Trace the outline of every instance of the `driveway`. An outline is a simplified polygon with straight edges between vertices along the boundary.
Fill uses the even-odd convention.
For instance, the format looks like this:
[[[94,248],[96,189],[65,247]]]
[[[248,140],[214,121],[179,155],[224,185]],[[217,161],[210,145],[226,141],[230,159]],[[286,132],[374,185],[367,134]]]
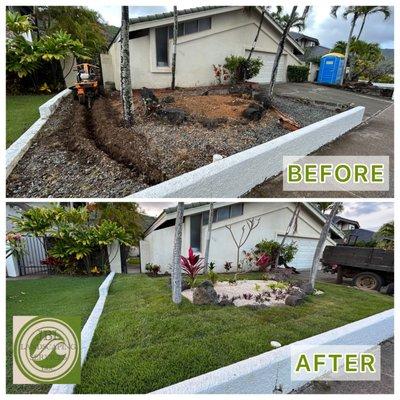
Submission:
[[[245,197],[265,197],[269,198],[280,197],[373,197],[390,198],[394,197],[394,106],[392,101],[370,96],[362,95],[337,89],[307,83],[305,84],[288,83],[276,85],[276,94],[339,103],[350,103],[366,107],[363,123],[331,143],[327,144],[312,154],[319,156],[374,156],[385,155],[390,157],[390,178],[389,191],[359,192],[343,191],[321,192],[315,191],[305,192],[283,191],[282,173],[273,177],[252,189]]]
[[[330,102],[334,103],[347,104],[352,103],[357,106],[363,106],[366,108],[364,116],[364,120],[378,112],[383,110],[393,103],[391,100],[375,96],[369,96],[329,87],[310,83],[281,83],[275,85],[275,94],[283,96],[288,96],[298,98],[309,99],[315,101]]]

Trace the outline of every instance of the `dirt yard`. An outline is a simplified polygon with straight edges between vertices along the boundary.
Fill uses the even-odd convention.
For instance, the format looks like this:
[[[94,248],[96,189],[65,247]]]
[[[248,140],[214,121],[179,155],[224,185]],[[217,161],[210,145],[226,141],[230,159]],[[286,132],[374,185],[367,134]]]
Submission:
[[[71,98],[65,100],[42,129],[28,151],[7,179],[7,197],[123,197],[150,186],[210,163],[214,154],[228,156],[276,138],[289,132],[280,125],[275,111],[269,109],[259,121],[250,121],[242,116],[243,112],[254,101],[244,95],[229,94],[226,88],[196,88],[198,89],[158,90],[154,92],[163,108],[184,110],[187,119],[181,124],[174,124],[153,113],[147,116],[139,91],[134,91],[135,124],[131,129],[122,125],[121,104],[119,92],[97,99],[91,111],[87,110]],[[302,126],[333,115],[335,111],[322,107],[316,107],[293,100],[276,97],[276,101],[281,111],[288,114]]]

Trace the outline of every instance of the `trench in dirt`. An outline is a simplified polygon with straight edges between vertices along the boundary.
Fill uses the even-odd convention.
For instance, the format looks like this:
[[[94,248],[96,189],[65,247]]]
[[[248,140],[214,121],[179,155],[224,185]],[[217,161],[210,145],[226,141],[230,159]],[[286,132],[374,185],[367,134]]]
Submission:
[[[141,176],[146,184],[151,185],[157,184],[166,179],[164,175],[155,162],[158,156],[150,146],[146,137],[137,132],[132,128],[125,127],[113,108],[104,97],[99,97],[94,103],[91,110],[78,104],[75,106],[79,107],[83,122],[83,126],[82,135],[87,139],[100,151],[104,153],[111,159],[132,171],[136,174]]]

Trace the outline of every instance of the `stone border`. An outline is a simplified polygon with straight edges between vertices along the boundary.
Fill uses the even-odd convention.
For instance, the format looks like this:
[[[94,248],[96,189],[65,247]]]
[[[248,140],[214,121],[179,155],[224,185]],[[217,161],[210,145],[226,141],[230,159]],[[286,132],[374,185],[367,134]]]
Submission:
[[[28,150],[34,138],[56,109],[60,103],[62,99],[73,92],[69,89],[65,89],[40,106],[39,109],[40,118],[33,123],[6,151],[6,177],[8,177],[17,164]]]
[[[99,288],[99,297],[93,309],[82,330],[81,335],[81,367],[83,366],[86,359],[93,336],[103,310],[108,293],[109,288],[112,282],[116,272],[110,272]],[[73,394],[76,384],[53,384],[48,394]]]
[[[302,386],[308,382],[300,381],[292,382],[290,364],[291,346],[296,345],[368,345],[372,347],[394,336],[394,308],[386,311],[323,333],[262,354],[239,362],[152,392],[158,394],[266,394],[273,393],[276,376],[278,370],[278,384],[282,385],[284,394]]]
[[[128,196],[132,198],[191,198],[195,197],[212,198],[240,197],[262,182],[282,172],[283,156],[295,156],[299,159],[317,150],[324,145],[336,139],[361,123],[366,107],[358,106],[351,109],[320,121],[270,141],[241,152],[166,181]]]

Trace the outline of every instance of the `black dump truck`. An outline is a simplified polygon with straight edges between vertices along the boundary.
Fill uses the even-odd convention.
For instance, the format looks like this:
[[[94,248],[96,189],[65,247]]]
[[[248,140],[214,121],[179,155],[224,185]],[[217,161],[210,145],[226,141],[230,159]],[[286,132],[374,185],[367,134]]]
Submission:
[[[326,246],[321,259],[324,271],[337,274],[337,283],[342,283],[343,277],[352,278],[354,285],[363,290],[380,290],[382,286],[387,286],[386,291],[387,294],[393,294],[394,290],[394,251],[375,248],[348,246]]]

